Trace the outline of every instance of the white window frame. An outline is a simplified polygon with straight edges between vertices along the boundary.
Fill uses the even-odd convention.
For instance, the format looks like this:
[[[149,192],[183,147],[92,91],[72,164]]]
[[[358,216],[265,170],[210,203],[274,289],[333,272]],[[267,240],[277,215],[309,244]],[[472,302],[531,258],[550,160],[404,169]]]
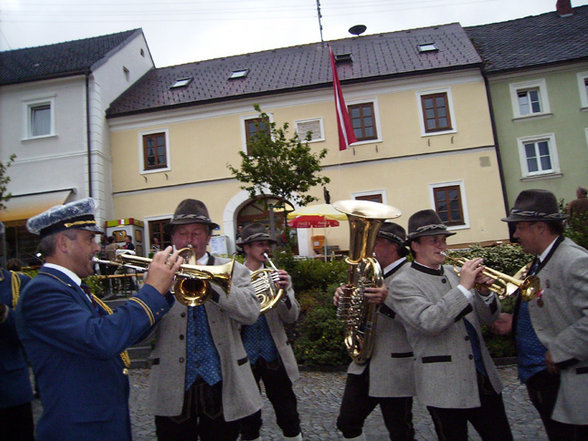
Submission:
[[[27,100],[23,100],[23,119],[24,123],[23,132],[23,140],[34,139],[41,139],[56,136],[55,129],[55,95],[42,98]],[[32,119],[32,113],[33,109],[45,105],[49,105],[50,109],[50,122],[49,133],[41,135],[33,136]]]
[[[304,142],[306,137],[306,133],[299,133],[299,124],[311,122],[318,121],[320,129],[319,128],[320,132],[318,137],[310,140],[309,143],[317,142],[325,140],[324,133],[324,128],[323,119],[320,117],[316,118],[311,118],[302,120],[298,120],[294,121],[295,128],[300,140]],[[313,136],[317,135],[313,131]]]
[[[537,135],[517,138],[517,143],[518,147],[522,178],[545,177],[543,176],[557,175],[561,173],[559,163],[556,141],[554,133],[549,133]],[[527,159],[525,149],[525,143],[533,142],[536,143],[543,141],[548,141],[552,170],[542,170],[534,172],[529,172],[527,164]]]
[[[378,143],[382,142],[382,131],[380,121],[380,115],[378,102],[378,98],[366,98],[364,99],[356,99],[351,101],[347,100],[346,103],[347,108],[354,105],[365,104],[372,103],[374,111],[375,126],[377,131],[377,138],[373,139],[365,140],[356,142],[350,147],[354,147],[366,144],[371,144]],[[337,144],[338,146],[338,139]]]
[[[416,91],[416,98],[419,118],[419,122],[421,133],[421,137],[427,137],[448,134],[457,132],[457,122],[455,114],[451,89],[452,88],[442,88]],[[437,94],[445,92],[447,98],[452,128],[448,130],[428,132],[426,130],[423,107],[422,106],[422,96]]]
[[[258,114],[249,114],[251,115],[241,116],[240,119],[240,127],[242,142],[242,151],[247,155],[247,141],[246,134],[245,121],[252,119],[257,119],[261,116]],[[264,112],[267,114],[270,123],[274,122],[273,113]]]
[[[526,119],[546,116],[551,114],[549,103],[548,93],[545,78],[536,80],[514,83],[509,84],[510,93],[514,119]],[[532,113],[525,115],[521,115],[520,110],[518,96],[518,92],[524,90],[528,90],[530,89],[538,89],[539,93],[539,100],[541,108],[540,112]]]
[[[169,135],[169,129],[165,128],[139,132],[138,136],[139,160],[139,166],[140,174],[150,174],[155,173],[166,172],[171,170],[171,163]],[[156,134],[157,133],[164,133],[166,146],[166,151],[167,167],[150,170],[146,170],[144,167],[145,160],[144,162],[143,136],[146,135]]]
[[[583,111],[588,111],[588,93],[586,89],[586,83],[585,83],[588,79],[588,71],[586,71],[577,73],[577,78],[579,90],[581,109]]]
[[[385,189],[381,189],[383,190],[375,190],[359,192],[353,192],[351,193],[351,197],[354,201],[358,197],[367,196],[380,195],[382,200],[382,204],[387,204],[387,194]]]
[[[464,225],[456,225],[447,227],[448,230],[462,230],[470,228],[470,222],[468,205],[465,188],[465,184],[463,180],[457,180],[455,181],[449,181],[429,184],[429,192],[431,209],[434,210],[436,209],[435,201],[434,190],[438,188],[452,186],[459,186],[460,196],[462,204]]]

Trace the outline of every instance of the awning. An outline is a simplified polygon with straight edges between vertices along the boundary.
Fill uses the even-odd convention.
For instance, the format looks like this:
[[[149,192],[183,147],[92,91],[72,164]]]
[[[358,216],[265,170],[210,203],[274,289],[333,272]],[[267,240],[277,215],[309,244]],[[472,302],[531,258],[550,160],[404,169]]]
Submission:
[[[7,209],[0,210],[0,221],[5,223],[13,221],[22,221],[41,213],[46,210],[54,206],[63,204],[74,189],[67,189],[65,190],[60,190],[37,193],[12,196],[7,202],[3,202]]]

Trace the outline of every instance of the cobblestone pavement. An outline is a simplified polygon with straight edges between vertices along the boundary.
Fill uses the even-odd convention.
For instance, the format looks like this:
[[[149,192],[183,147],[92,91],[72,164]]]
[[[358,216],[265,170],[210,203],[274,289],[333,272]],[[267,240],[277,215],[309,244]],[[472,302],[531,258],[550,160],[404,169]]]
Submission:
[[[293,386],[299,401],[299,411],[301,415],[303,433],[305,441],[331,441],[344,439],[334,427],[345,382],[345,372],[323,372],[303,371],[300,379]],[[507,414],[509,418],[515,441],[547,441],[541,422],[535,410],[529,401],[525,387],[521,385],[516,377],[516,366],[506,366],[498,368],[505,387],[503,394]],[[153,418],[145,412],[147,398],[149,369],[135,369],[130,371],[131,394],[130,403],[134,441],[155,441]],[[418,441],[432,441],[436,439],[433,426],[427,411],[416,399],[413,410],[413,420]],[[388,439],[379,408],[374,411],[367,419],[364,430],[368,441],[383,441]],[[270,404],[264,396],[264,425],[262,429],[262,440],[282,440],[281,432],[275,423],[275,417]],[[481,440],[474,429],[470,427],[470,440],[475,441]],[[34,405],[35,415],[38,419],[41,407],[36,399]]]
[[[303,434],[306,441],[327,441],[342,440],[343,438],[336,428],[336,419],[344,387],[346,374],[342,372],[325,372],[303,371],[299,380],[293,386],[299,401],[299,410],[301,417]],[[516,366],[507,366],[498,368],[505,387],[503,394],[505,404],[515,441],[547,441],[539,416],[528,399],[525,387],[521,385],[516,377]],[[154,441],[152,418],[145,415],[144,406],[146,399],[148,370],[133,370],[131,374],[131,401],[134,441]],[[413,420],[418,441],[429,441],[436,440],[433,424],[425,407],[415,400],[413,412]],[[379,409],[378,407],[367,419],[364,430],[368,441],[384,441],[389,439]],[[264,397],[262,440],[267,441],[277,441],[282,439],[280,430],[276,424],[273,410],[268,400]],[[481,440],[472,427],[470,431],[470,440]]]

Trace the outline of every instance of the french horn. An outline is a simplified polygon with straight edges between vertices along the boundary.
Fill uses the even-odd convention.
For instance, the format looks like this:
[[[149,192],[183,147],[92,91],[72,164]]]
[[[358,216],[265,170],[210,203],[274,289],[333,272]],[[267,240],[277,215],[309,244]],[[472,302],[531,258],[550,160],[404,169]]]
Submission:
[[[264,313],[270,310],[280,301],[284,294],[285,290],[278,285],[279,279],[278,270],[277,268],[266,253],[264,253],[266,260],[271,267],[272,268],[262,268],[251,273],[251,282],[257,297],[260,303],[260,312]]]

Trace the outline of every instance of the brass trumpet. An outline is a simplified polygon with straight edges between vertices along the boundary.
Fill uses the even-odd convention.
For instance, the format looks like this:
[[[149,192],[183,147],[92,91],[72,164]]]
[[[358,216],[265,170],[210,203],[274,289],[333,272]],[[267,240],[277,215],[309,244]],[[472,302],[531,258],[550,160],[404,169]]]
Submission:
[[[514,276],[510,276],[493,269],[486,267],[481,273],[495,280],[488,288],[488,289],[496,293],[498,297],[502,300],[519,290],[522,300],[527,302],[536,298],[540,289],[540,278],[534,275],[526,276],[529,264],[517,271]],[[457,265],[463,265],[468,259],[462,258],[455,258],[450,256],[446,253],[440,253],[453,263],[454,270],[459,276],[460,272]]]
[[[171,291],[174,295],[177,301],[186,306],[198,306],[203,304],[209,299],[211,292],[210,283],[215,283],[228,295],[230,290],[232,274],[234,266],[234,259],[230,262],[219,265],[195,265],[196,260],[192,247],[180,249],[179,255],[189,253],[192,255],[186,260],[189,264],[182,264],[175,276],[176,281],[174,286]],[[147,271],[152,259],[130,254],[120,254],[117,261],[111,261],[94,258],[94,262],[104,264],[117,266],[143,272]]]
[[[260,312],[263,313],[272,309],[283,296],[285,291],[277,285],[279,281],[278,270],[270,259],[266,252],[264,255],[271,268],[262,268],[251,273],[251,282],[256,295],[260,302]]]

